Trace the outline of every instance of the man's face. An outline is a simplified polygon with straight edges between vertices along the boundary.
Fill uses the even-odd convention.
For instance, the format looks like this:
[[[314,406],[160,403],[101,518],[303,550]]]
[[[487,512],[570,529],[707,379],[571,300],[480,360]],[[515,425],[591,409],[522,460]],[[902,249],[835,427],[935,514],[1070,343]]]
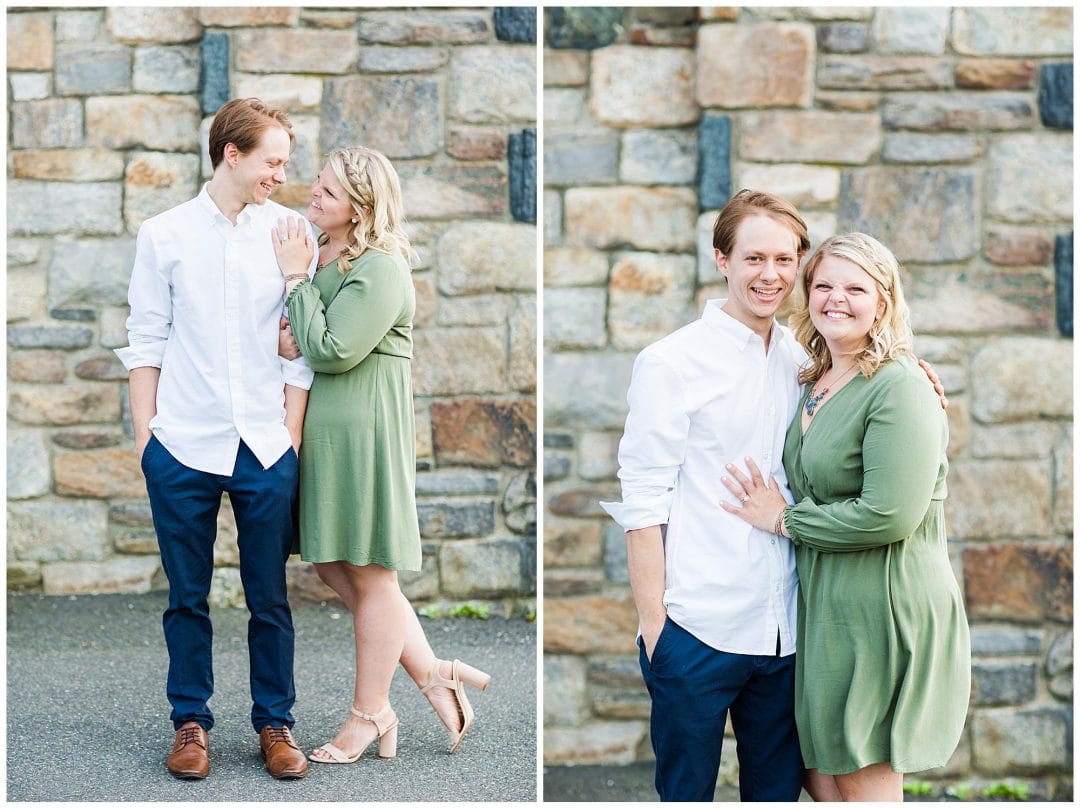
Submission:
[[[759,334],[767,334],[779,307],[792,291],[799,264],[798,238],[791,228],[766,215],[748,215],[739,223],[730,255],[724,255],[718,250],[714,251],[718,268],[728,280],[729,297],[723,308],[730,315]]]
[[[277,126],[268,126],[264,131],[257,145],[247,154],[238,154],[233,169],[229,175],[243,203],[261,205],[269,198],[273,189],[286,182],[285,168],[289,161],[290,147],[290,138],[285,130]],[[236,148],[229,144],[226,149]]]

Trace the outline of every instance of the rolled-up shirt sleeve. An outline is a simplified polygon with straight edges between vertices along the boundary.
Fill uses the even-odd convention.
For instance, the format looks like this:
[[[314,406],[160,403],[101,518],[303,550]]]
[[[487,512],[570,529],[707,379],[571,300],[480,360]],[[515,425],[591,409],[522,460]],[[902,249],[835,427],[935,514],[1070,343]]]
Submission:
[[[149,228],[141,227],[137,239],[136,254],[129,287],[130,315],[126,322],[129,345],[125,348],[115,349],[115,353],[128,371],[141,367],[161,367],[167,342],[172,328],[172,298],[167,270],[159,259],[157,248]]]
[[[629,410],[624,433],[619,448],[619,475],[622,485],[622,502],[603,502],[599,503],[625,531],[634,530],[668,523],[679,471],[684,461],[690,422],[681,380],[673,368],[654,352],[644,351],[635,362],[631,383],[627,395]]]

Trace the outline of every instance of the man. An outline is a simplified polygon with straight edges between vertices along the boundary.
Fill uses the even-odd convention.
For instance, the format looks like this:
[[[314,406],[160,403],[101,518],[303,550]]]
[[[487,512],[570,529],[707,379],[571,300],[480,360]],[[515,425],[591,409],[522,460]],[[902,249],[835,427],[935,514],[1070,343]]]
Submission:
[[[640,621],[639,660],[652,701],[651,739],[656,757],[656,787],[663,801],[712,801],[729,709],[738,745],[741,798],[745,801],[796,801],[799,796],[803,770],[793,712],[797,577],[791,541],[756,529],[722,509],[720,480],[730,462],[752,456],[765,474],[773,474],[790,500],[782,462],[784,435],[798,401],[797,365],[806,357],[789,330],[775,323],[775,313],[792,291],[798,267],[810,244],[805,223],[791,204],[767,193],[743,191],[734,196],[717,216],[713,239],[716,266],[727,277],[729,298],[708,301],[702,317],[644,349],[637,358],[627,398],[630,408],[619,452],[623,502],[601,504],[626,531],[630,581]]]
[[[294,137],[286,114],[255,99],[236,99],[220,108],[209,131],[209,150],[214,175],[195,198],[148,220],[140,227],[130,288],[129,347],[116,351],[129,373],[130,405],[136,448],[146,481],[162,562],[171,590],[162,622],[170,658],[167,687],[175,738],[166,766],[176,778],[203,779],[209,772],[208,744],[214,718],[207,703],[212,694],[211,625],[207,600],[212,578],[216,517],[223,492],[228,492],[237,523],[241,578],[250,615],[248,627],[252,721],[270,775],[286,780],[306,775],[307,760],[292,738],[294,636],[285,581],[285,564],[291,548],[293,503],[297,492],[297,451],[312,373],[303,359],[288,361],[276,356],[284,286],[273,252],[271,230],[278,218],[292,211],[267,200],[275,187],[283,184]]]

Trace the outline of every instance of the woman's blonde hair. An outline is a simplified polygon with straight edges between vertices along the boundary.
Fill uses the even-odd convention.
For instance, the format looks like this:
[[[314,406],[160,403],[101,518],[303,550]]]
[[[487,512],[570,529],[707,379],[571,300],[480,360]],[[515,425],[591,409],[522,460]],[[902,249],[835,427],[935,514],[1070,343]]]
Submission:
[[[796,309],[789,321],[796,338],[809,354],[810,365],[799,372],[799,383],[813,383],[822,377],[832,365],[830,354],[824,338],[812,323],[809,313],[809,293],[815,272],[825,256],[833,256],[853,262],[872,279],[886,308],[869,330],[867,345],[853,356],[862,376],[869,378],[885,363],[902,355],[912,353],[912,332],[909,320],[909,311],[902,289],[898,261],[888,248],[867,234],[855,232],[833,236],[825,240],[807,261],[798,290]]]
[[[399,176],[389,160],[382,153],[363,147],[345,147],[332,150],[327,159],[338,180],[346,191],[358,221],[350,233],[349,244],[338,259],[338,268],[342,275],[351,269],[351,262],[371,249],[399,256],[411,267],[415,262],[416,255],[404,230],[404,213]],[[319,239],[320,246],[330,238],[325,232]]]

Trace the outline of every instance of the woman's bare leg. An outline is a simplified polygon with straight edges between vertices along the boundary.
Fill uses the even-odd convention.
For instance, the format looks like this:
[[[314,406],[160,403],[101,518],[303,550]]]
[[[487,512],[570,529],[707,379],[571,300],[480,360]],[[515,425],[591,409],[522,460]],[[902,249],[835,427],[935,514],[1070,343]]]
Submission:
[[[804,788],[815,802],[841,802],[842,798],[837,786],[833,775],[823,774],[816,769],[808,769],[804,777]]]
[[[903,775],[893,771],[889,763],[877,763],[863,768],[853,773],[833,776],[843,801],[876,802],[903,802]]]

